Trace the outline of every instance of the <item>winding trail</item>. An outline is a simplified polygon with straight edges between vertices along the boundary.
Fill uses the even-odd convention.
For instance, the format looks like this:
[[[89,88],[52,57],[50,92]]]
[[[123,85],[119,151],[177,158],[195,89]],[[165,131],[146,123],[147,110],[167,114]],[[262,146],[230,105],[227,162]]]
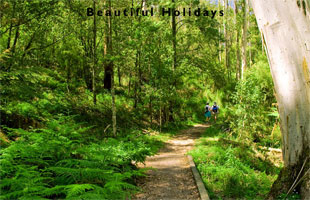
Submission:
[[[143,193],[138,194],[132,199],[146,199],[150,200],[167,199],[176,199],[180,200],[185,199],[200,199],[198,190],[191,171],[188,160],[185,154],[193,148],[195,139],[199,138],[208,126],[208,125],[199,124],[189,129],[181,131],[181,133],[177,135],[172,139],[166,142],[165,146],[161,149],[157,155],[150,157],[146,159],[145,165],[142,164],[138,166],[142,168],[147,167],[155,168],[147,172],[147,176],[139,181],[138,184],[142,189]]]

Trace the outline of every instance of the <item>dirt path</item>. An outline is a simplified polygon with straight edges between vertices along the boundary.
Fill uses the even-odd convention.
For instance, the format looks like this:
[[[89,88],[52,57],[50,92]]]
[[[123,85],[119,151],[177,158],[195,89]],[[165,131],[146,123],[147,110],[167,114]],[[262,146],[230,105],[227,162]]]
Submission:
[[[149,170],[146,178],[141,179],[138,184],[142,189],[144,193],[137,194],[134,199],[147,199],[151,200],[164,199],[200,199],[198,190],[195,183],[187,158],[185,155],[194,145],[194,140],[202,134],[208,126],[206,125],[197,125],[192,128],[183,131],[172,139],[166,142],[165,146],[161,149],[157,155],[147,158],[145,164],[138,167],[149,167],[156,168],[153,170]]]

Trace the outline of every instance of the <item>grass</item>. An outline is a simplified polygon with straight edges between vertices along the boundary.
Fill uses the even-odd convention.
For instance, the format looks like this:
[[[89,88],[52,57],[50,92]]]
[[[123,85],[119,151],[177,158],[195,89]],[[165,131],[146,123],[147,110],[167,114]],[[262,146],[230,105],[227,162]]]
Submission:
[[[272,184],[276,179],[280,169],[267,160],[264,160],[258,157],[251,147],[246,145],[241,142],[226,139],[226,134],[222,132],[213,126],[208,128],[201,138],[197,141],[196,146],[190,153],[192,155],[195,162],[210,196],[211,199],[226,199],[230,198],[255,199],[264,199],[270,190]]]

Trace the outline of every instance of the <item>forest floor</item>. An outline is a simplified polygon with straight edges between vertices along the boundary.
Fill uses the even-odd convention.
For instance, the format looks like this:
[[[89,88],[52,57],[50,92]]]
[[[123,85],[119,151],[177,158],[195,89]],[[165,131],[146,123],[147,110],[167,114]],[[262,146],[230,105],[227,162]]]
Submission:
[[[153,168],[147,172],[147,176],[138,180],[138,186],[142,188],[142,193],[137,194],[133,199],[147,199],[151,200],[156,199],[200,199],[198,190],[190,168],[188,159],[186,153],[194,147],[195,139],[199,138],[202,133],[210,126],[207,125],[200,124],[188,129],[184,130],[166,142],[163,148],[159,151],[157,155],[147,158],[145,164],[140,164],[139,168]]]

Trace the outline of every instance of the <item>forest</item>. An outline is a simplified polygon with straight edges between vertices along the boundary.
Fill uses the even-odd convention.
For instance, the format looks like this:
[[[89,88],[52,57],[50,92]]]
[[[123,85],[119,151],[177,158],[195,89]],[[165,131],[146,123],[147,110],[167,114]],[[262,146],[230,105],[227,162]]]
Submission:
[[[0,0],[0,7],[0,168],[0,199],[204,199],[198,191],[186,159],[188,155],[192,157],[210,199],[310,199],[310,0],[118,0]],[[206,103],[217,106],[217,111],[210,110],[211,118],[206,120]],[[160,165],[152,164],[154,158]],[[177,160],[180,155],[183,162]]]

